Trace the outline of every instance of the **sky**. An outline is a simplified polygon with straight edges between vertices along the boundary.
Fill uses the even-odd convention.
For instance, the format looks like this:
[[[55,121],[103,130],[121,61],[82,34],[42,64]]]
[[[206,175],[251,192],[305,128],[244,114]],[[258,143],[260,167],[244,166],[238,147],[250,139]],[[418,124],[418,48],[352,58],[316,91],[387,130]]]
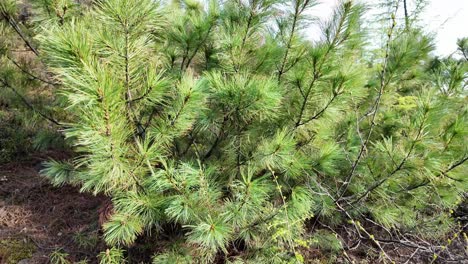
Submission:
[[[435,54],[441,56],[448,56],[456,50],[456,42],[459,37],[468,37],[468,0],[429,0],[429,4],[421,16],[421,22],[424,26],[425,30],[436,34],[435,42],[436,46]],[[316,6],[312,12],[313,15],[316,15],[320,18],[326,18],[330,17],[334,6],[337,4],[338,0],[322,0],[320,5]],[[376,0],[360,0],[368,5],[376,2]],[[311,35],[316,31],[311,28]]]
[[[437,33],[436,43],[437,47],[436,52],[440,55],[448,55],[456,49],[456,39],[462,37],[468,37],[468,0],[432,0],[429,6],[423,16],[423,20],[429,25],[429,29]]]

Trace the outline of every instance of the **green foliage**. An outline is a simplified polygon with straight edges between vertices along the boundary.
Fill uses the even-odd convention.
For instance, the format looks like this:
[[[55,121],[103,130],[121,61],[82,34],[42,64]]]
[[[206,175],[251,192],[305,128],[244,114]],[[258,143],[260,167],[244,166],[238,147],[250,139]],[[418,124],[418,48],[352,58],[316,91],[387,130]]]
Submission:
[[[180,253],[178,252],[171,252],[173,251],[154,256],[153,260],[153,264],[187,264],[192,263],[192,258],[185,252]]]
[[[0,3],[0,14],[2,14],[2,16],[8,16],[6,15],[13,16],[16,14],[17,10],[17,2],[14,0],[5,0]]]
[[[187,240],[191,243],[200,245],[204,248],[215,251],[219,248],[226,252],[226,245],[232,236],[231,233],[232,228],[229,226],[227,226],[224,219],[212,219],[210,215],[206,220],[196,225],[190,226],[185,226],[193,229],[188,234]]]
[[[6,238],[0,240],[0,255],[2,258],[2,263],[9,264],[15,264],[24,259],[31,258],[33,254],[37,250],[35,245],[30,241],[25,238]]]
[[[9,0],[0,2],[0,62],[2,66],[0,72],[0,162],[8,162],[25,159],[31,152],[66,148],[66,144],[57,130],[56,121],[53,117],[57,105],[56,98],[53,94],[52,88],[56,83],[49,79],[50,75],[38,58],[38,54],[33,37],[36,33],[35,25],[30,22],[31,12],[29,3],[21,1]],[[63,111],[59,110],[61,114],[63,116]]]
[[[73,175],[75,170],[72,164],[68,163],[51,160],[43,164],[44,168],[41,172],[43,175],[47,175],[49,179],[54,186],[61,186],[67,183],[72,183],[73,180],[75,180]]]
[[[102,252],[98,255],[99,261],[100,264],[121,264],[126,263],[126,261],[124,257],[124,250],[123,250],[119,248],[113,247],[110,249],[106,249],[106,251]]]
[[[67,264],[72,263],[66,258],[68,257],[68,253],[63,252],[61,249],[56,249],[58,250],[55,250],[50,254],[49,259],[51,264]]]
[[[335,253],[339,252],[343,247],[343,246],[340,241],[336,235],[328,231],[324,230],[321,230],[317,232],[309,239],[309,244],[314,247],[316,247],[330,252]]]
[[[30,144],[30,137],[29,133],[19,128],[19,126],[15,123],[15,119],[5,111],[0,111],[0,151],[0,162],[5,163],[15,160],[24,155],[29,151],[32,151],[32,149],[28,147]]]
[[[74,235],[73,239],[77,244],[80,248],[87,249],[92,249],[96,247],[99,241],[99,236],[97,232],[97,231],[93,232],[76,232]]]
[[[83,191],[112,196],[113,214],[103,226],[105,240],[111,246],[130,246],[146,232],[163,232],[167,224],[177,227],[182,241],[170,241],[165,249],[153,258],[153,263],[210,263],[224,255],[225,261],[253,263],[294,263],[302,259],[297,249],[305,239],[307,220],[315,216],[333,227],[369,217],[376,224],[391,230],[399,229],[418,235],[426,233],[443,236],[453,223],[446,211],[454,209],[468,190],[468,183],[465,177],[467,154],[466,60],[431,57],[432,39],[416,28],[398,26],[393,15],[383,49],[368,50],[362,16],[367,8],[352,1],[341,1],[330,20],[321,22],[321,38],[313,43],[307,40],[302,29],[311,21],[306,15],[306,10],[314,7],[315,1],[281,1],[269,0],[217,2],[177,1],[159,4],[149,0],[102,0],[72,18],[46,24],[37,39],[41,44],[42,57],[64,87],[59,90],[66,100],[66,111],[72,116],[63,133],[79,155],[68,163],[50,161],[42,172],[56,185],[67,183],[80,185]],[[311,243],[318,248],[336,253],[344,248],[336,233],[320,230],[311,235]],[[123,250],[114,248],[100,254],[101,263],[123,263]],[[228,256],[240,243],[242,248],[240,256]],[[460,52],[465,50],[464,40],[459,40]],[[444,223],[440,230],[435,223]]]
[[[134,215],[122,214],[114,214],[110,220],[106,223],[105,223],[103,227],[105,231],[105,239],[108,244],[112,245],[119,244],[119,243],[129,245],[133,243],[136,239],[143,231],[144,226],[142,221],[138,217]]]
[[[468,60],[468,37],[466,37],[458,39],[457,43],[458,47],[458,49],[462,54],[464,57],[464,58]]]

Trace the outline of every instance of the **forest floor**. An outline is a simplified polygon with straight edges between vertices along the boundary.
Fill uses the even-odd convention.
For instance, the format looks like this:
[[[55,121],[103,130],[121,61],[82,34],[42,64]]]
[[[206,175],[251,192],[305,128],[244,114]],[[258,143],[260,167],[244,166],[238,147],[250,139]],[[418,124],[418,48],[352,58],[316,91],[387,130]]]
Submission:
[[[54,187],[39,175],[40,165],[43,160],[43,157],[35,157],[26,161],[16,162],[0,165],[0,263],[10,264],[17,263],[48,263],[50,254],[54,252],[67,252],[69,260],[76,261],[86,259],[93,263],[97,254],[104,246],[100,239],[98,222],[99,214],[99,209],[105,201],[105,197],[97,197],[79,192],[77,188],[66,186],[59,188]]]

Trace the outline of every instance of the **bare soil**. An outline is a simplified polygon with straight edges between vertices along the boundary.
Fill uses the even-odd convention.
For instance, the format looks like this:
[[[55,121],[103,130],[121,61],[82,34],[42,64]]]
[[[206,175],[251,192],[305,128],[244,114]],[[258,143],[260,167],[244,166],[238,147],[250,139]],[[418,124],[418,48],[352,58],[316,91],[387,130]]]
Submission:
[[[54,187],[38,174],[44,157],[37,157],[25,162],[0,165],[0,263],[48,263],[49,256],[54,250],[69,253],[68,259],[72,262],[87,259],[90,263],[95,263],[95,258],[99,251],[106,247],[100,239],[100,229],[98,225],[99,209],[106,202],[106,197],[96,197],[88,194],[80,193],[78,189],[70,186],[65,186],[58,188]],[[33,249],[29,252],[17,252],[22,249]]]

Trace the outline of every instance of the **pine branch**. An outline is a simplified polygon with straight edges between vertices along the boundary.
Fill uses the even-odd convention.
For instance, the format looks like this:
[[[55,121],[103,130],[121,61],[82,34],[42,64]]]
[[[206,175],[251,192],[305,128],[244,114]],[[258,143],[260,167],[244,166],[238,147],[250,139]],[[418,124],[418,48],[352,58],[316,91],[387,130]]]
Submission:
[[[461,165],[468,160],[468,156],[465,156],[465,157],[457,161],[450,166],[446,170],[439,172],[438,176],[436,177],[440,177],[442,175],[447,178],[457,182],[462,182],[462,180],[456,179],[452,177],[450,177],[447,173]],[[420,183],[416,185],[408,187],[399,191],[400,192],[406,191],[407,192],[415,190],[426,186],[430,184],[432,182],[429,180],[425,180]]]
[[[186,108],[187,103],[190,98],[189,95],[186,95],[184,98],[183,102],[181,106],[177,111],[176,113],[172,119],[170,123],[171,126],[174,126],[175,124],[175,123],[184,110],[185,106]]]
[[[249,10],[249,15],[246,27],[245,32],[242,39],[241,45],[241,49],[242,51],[244,47],[246,42],[251,25],[253,19],[254,13],[253,9],[255,4],[255,0],[253,0],[252,6],[250,12]]]
[[[150,87],[140,96],[136,98],[130,99],[132,100],[127,100],[127,103],[133,103],[141,100],[146,98],[151,92],[153,88],[153,86]]]
[[[320,117],[329,107],[333,102],[340,94],[341,93],[335,93],[334,91],[333,96],[322,109],[315,114],[315,115],[297,125],[300,126],[305,125],[310,122]]]
[[[61,84],[57,83],[56,83],[48,81],[36,76],[25,69],[9,56],[7,54],[7,59],[11,61],[14,65],[24,73],[28,75],[29,76],[34,79],[42,82],[48,84],[56,86]]]
[[[314,61],[313,65],[314,71],[313,77],[311,83],[310,83],[306,93],[305,92],[305,97],[301,106],[301,107],[298,119],[295,124],[294,130],[298,128],[301,125],[306,106],[308,102],[310,94],[314,85],[316,81],[318,81],[321,76],[321,70],[331,51],[334,49],[338,42],[341,35],[340,33],[345,25],[345,22],[348,17],[352,7],[349,5],[345,5],[344,12],[340,18],[336,30],[335,34],[332,41],[328,47],[320,62]]]
[[[223,130],[225,125],[228,119],[226,114],[223,119],[223,121],[220,128],[218,133],[217,134],[215,141],[208,151],[203,157],[202,161],[204,161],[210,157],[213,152],[213,151],[218,145],[221,140],[221,137],[224,132]]]
[[[384,61],[383,67],[380,74],[380,87],[379,92],[377,98],[374,103],[372,116],[371,121],[371,125],[369,131],[365,140],[360,149],[357,157],[352,166],[351,170],[345,180],[345,181],[338,191],[338,200],[345,194],[353,177],[359,163],[369,142],[373,132],[375,125],[375,121],[380,104],[384,89],[385,89],[388,83],[385,80],[385,76],[387,72],[387,67],[389,59],[390,53],[390,46],[393,32],[396,26],[395,16],[398,10],[399,0],[396,5],[394,13],[392,13],[392,23],[389,30],[386,46],[385,56]]]
[[[284,70],[288,56],[289,51],[290,51],[293,38],[295,33],[296,27],[297,22],[302,10],[304,10],[303,8],[299,10],[299,1],[295,1],[295,5],[293,19],[291,32],[286,46],[286,50],[278,73],[278,82],[281,82],[281,78],[282,76],[285,72]],[[304,8],[308,2],[311,0],[306,0],[305,4],[304,2]]]
[[[468,155],[466,155],[466,156],[453,164],[441,174],[445,174],[444,175],[457,167],[463,165],[468,159]]]
[[[462,50],[462,54],[466,61],[468,62],[468,56],[464,50]]]
[[[409,15],[407,5],[407,0],[403,0],[404,7],[405,21],[405,28],[408,29],[409,29]]]
[[[146,121],[144,125],[142,125],[142,129],[139,135],[142,138],[144,138],[144,136],[147,130],[151,124],[155,115],[156,115],[158,111],[157,107],[154,106],[152,109],[147,121]],[[140,120],[138,122],[142,124],[143,120],[143,115]]]
[[[389,179],[396,173],[401,170],[409,158],[412,153],[417,142],[419,141],[423,131],[424,126],[427,116],[427,112],[425,112],[424,115],[423,119],[418,129],[418,132],[416,137],[413,141],[408,152],[396,168],[388,175],[384,178],[374,184],[369,188],[361,195],[354,201],[353,201],[349,204],[354,204],[358,202],[365,197],[371,192],[382,185],[384,183]],[[342,198],[340,196],[338,199]]]
[[[130,84],[130,71],[129,66],[130,68],[129,47],[130,43],[129,42],[129,35],[130,35],[128,23],[127,21],[121,21],[121,25],[123,26],[124,30],[124,34],[125,44],[124,48],[125,70],[125,83],[126,91],[125,98],[127,102],[127,108],[128,110],[127,114],[131,122],[135,125],[136,129],[137,130],[132,133],[135,140],[137,140],[135,135],[141,135],[144,133],[145,129],[137,118],[132,105],[134,101],[132,97],[131,89]]]
[[[314,73],[313,78],[309,86],[307,91],[303,97],[304,97],[304,99],[301,105],[299,116],[296,122],[293,130],[296,130],[300,125],[302,121],[302,117],[304,113],[312,88],[317,80],[318,80],[320,76],[318,72],[316,71],[316,67],[314,64]]]
[[[39,52],[38,51],[30,42],[25,36],[20,29],[17,24],[11,16],[2,10],[1,14],[4,16],[10,25],[20,37],[30,50],[37,56],[39,56]]]
[[[53,118],[45,114],[38,110],[23,96],[13,87],[5,80],[1,78],[0,77],[0,82],[2,83],[4,87],[8,88],[13,91],[13,92],[29,109],[37,113],[43,118],[51,122],[56,125],[61,126],[61,124]]]
[[[304,55],[307,51],[305,48],[300,54],[298,54],[290,64],[290,65],[284,68],[283,73],[284,74],[288,72],[296,65],[300,62]]]
[[[428,180],[423,180],[422,182],[416,185],[407,187],[402,189],[399,191],[398,192],[400,193],[404,191],[407,192],[413,191],[422,187],[428,186],[427,185],[431,182]]]
[[[198,51],[201,47],[206,41],[210,35],[211,31],[214,26],[214,21],[212,24],[211,22],[209,28],[203,39],[196,47],[193,53],[188,59],[186,64],[185,69],[189,69],[187,68],[189,67],[191,62],[197,53]]]
[[[185,64],[186,58],[187,60],[189,50],[189,46],[190,46],[188,42],[187,45],[187,46],[185,50],[184,49],[184,54],[182,59],[180,67],[180,71],[184,71],[183,70]]]

